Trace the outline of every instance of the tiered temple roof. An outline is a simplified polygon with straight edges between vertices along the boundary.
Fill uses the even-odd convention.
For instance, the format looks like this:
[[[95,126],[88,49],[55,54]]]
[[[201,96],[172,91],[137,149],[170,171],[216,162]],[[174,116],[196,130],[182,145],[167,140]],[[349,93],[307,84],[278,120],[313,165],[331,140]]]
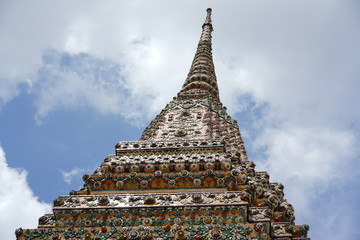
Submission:
[[[182,88],[175,98],[160,112],[144,131],[139,141],[116,143],[115,154],[105,158],[98,169],[92,174],[83,175],[84,187],[77,191],[71,191],[69,196],[61,196],[54,200],[53,213],[40,217],[38,229],[16,229],[17,240],[30,239],[85,239],[127,239],[131,240],[164,239],[184,239],[199,240],[203,239],[300,240],[307,240],[308,225],[295,225],[294,209],[284,198],[283,185],[279,183],[270,183],[268,172],[256,172],[254,163],[248,160],[246,152],[236,120],[232,119],[220,101],[212,54],[211,33],[213,29],[211,18],[211,9],[207,9],[207,14],[195,56],[188,75]]]

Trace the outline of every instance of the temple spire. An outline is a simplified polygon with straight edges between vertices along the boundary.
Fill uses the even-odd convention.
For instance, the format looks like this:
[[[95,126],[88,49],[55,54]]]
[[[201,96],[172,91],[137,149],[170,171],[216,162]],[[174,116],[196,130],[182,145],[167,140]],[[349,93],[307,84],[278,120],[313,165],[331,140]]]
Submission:
[[[308,225],[295,226],[294,208],[284,199],[283,184],[269,182],[269,173],[255,171],[255,164],[247,159],[247,155],[236,120],[232,119],[218,98],[218,92],[211,54],[211,9],[208,9],[199,44],[190,72],[182,90],[155,118],[145,130],[139,141],[118,142],[115,146],[115,154],[107,156],[93,174],[83,174],[84,185],[81,189],[55,199],[52,214],[46,214],[38,219],[38,229],[16,229],[16,240],[72,239],[77,240],[115,239],[140,240],[160,239],[175,240],[195,239],[211,240],[218,239],[307,240]]]
[[[218,98],[219,94],[212,55],[211,33],[213,29],[211,18],[211,8],[207,8],[207,15],[204,23],[202,26],[202,31],[198,46],[190,70],[183,86],[180,92],[182,93],[186,92],[190,92],[194,91],[199,90],[205,91],[213,95]]]

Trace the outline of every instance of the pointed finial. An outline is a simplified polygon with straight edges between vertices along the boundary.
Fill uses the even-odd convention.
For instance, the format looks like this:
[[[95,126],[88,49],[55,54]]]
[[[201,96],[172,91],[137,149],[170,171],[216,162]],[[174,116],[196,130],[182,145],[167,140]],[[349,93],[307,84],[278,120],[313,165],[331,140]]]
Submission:
[[[207,14],[206,19],[204,24],[211,24],[211,15],[212,9],[211,8],[207,8],[206,12],[207,10]]]
[[[205,21],[202,26],[202,31],[195,56],[192,63],[189,73],[182,88],[181,92],[195,91],[197,90],[201,91],[205,91],[219,98],[219,94],[213,61],[212,57],[212,53],[211,32],[213,31],[213,27],[211,21],[211,15],[212,9],[208,7],[207,11],[207,15]]]

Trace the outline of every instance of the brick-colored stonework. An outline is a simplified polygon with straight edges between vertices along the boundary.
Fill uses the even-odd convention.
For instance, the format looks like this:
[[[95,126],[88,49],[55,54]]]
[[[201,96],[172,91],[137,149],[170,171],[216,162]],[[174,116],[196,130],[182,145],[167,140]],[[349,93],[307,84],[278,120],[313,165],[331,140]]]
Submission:
[[[190,71],[180,92],[155,118],[144,131],[139,141],[133,142],[118,142],[115,147],[115,154],[106,157],[97,170],[92,174],[83,175],[84,187],[78,191],[72,191],[69,196],[61,196],[54,200],[53,214],[40,217],[37,229],[16,229],[17,240],[30,239],[81,239],[85,240],[100,239],[127,239],[131,240],[164,239],[184,239],[199,240],[203,239],[296,240],[307,240],[308,225],[294,226],[294,208],[284,199],[283,185],[269,182],[269,175],[265,172],[256,172],[254,163],[248,160],[237,122],[228,115],[219,98],[219,93],[211,52],[211,33],[213,29],[211,21],[211,9],[207,9],[207,16],[202,28],[202,33]]]

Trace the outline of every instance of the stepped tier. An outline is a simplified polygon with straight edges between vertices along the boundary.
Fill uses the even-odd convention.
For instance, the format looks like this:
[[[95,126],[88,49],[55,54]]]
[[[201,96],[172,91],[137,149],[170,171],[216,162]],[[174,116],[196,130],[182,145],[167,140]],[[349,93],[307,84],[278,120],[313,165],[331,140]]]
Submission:
[[[307,239],[308,225],[294,226],[294,209],[284,198],[282,184],[269,182],[269,175],[265,172],[256,172],[254,163],[250,161],[242,161],[237,157],[233,158],[226,150],[227,144],[219,141],[201,139],[189,141],[151,141],[119,142],[115,148],[116,154],[108,156],[93,174],[83,176],[84,188],[78,191],[72,191],[70,196],[61,196],[54,200],[53,214],[44,216],[39,219],[39,228],[34,230],[17,230],[18,239],[284,239]]]

